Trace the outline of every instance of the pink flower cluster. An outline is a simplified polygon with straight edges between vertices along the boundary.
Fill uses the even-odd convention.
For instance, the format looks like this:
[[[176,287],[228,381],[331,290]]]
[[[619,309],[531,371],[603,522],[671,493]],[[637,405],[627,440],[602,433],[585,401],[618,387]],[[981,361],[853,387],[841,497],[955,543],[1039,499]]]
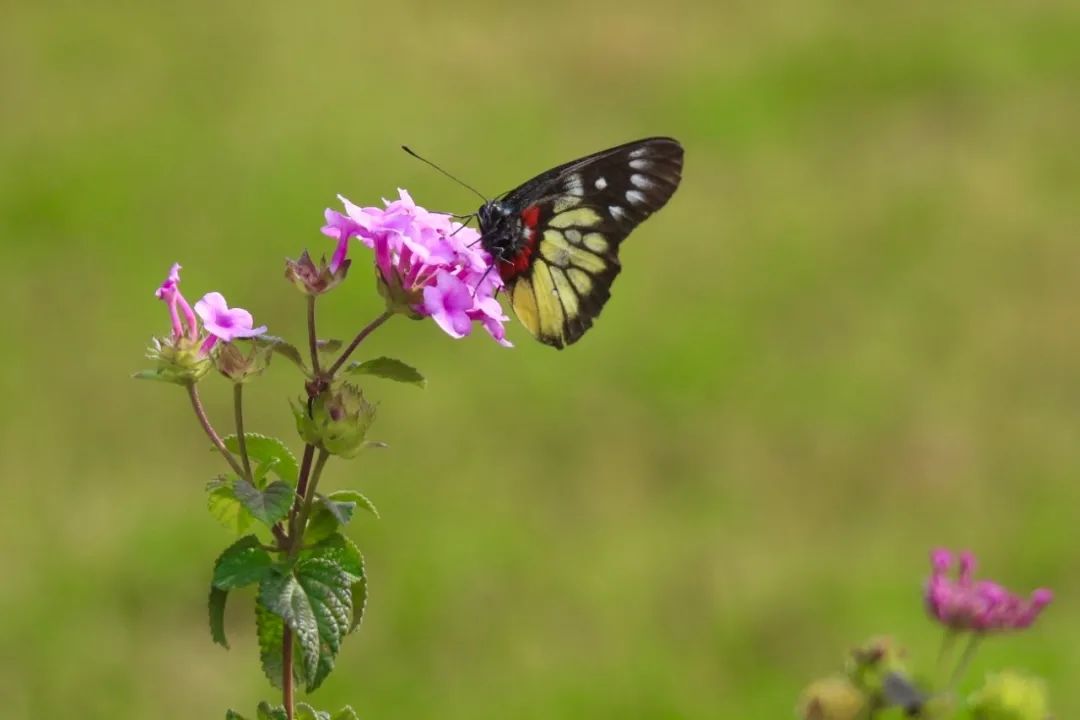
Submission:
[[[925,600],[929,613],[943,625],[958,631],[988,632],[1023,629],[1031,625],[1052,599],[1051,590],[1037,589],[1027,598],[1014,594],[995,582],[974,579],[975,559],[971,553],[964,552],[955,557],[953,553],[944,549],[937,549],[931,553],[932,573],[925,588]],[[957,570],[955,578],[949,575],[955,566]]]
[[[172,326],[172,338],[175,343],[186,339],[194,344],[201,342],[202,354],[208,354],[219,340],[230,343],[233,339],[254,337],[264,334],[267,330],[266,325],[254,329],[252,314],[241,308],[229,308],[225,299],[220,293],[211,292],[195,303],[194,310],[181,293],[179,287],[181,266],[174,262],[166,279],[154,294],[168,305]],[[203,327],[207,333],[204,339],[195,315],[201,318]]]
[[[498,273],[491,271],[491,257],[480,245],[478,231],[453,221],[450,215],[430,212],[416,204],[405,190],[399,189],[399,200],[384,201],[386,208],[360,207],[339,195],[345,209],[344,214],[327,208],[322,233],[339,241],[330,266],[332,271],[346,260],[349,240],[354,237],[375,252],[375,263],[383,281],[391,293],[403,297],[411,312],[433,319],[443,331],[456,339],[470,334],[474,322],[478,322],[501,345],[512,346],[505,336],[504,322],[509,321],[495,297],[503,282]]]

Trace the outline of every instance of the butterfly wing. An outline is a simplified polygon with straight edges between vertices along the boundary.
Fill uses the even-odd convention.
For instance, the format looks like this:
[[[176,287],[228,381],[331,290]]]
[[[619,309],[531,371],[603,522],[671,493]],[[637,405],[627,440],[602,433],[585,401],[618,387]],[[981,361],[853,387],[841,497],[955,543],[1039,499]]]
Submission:
[[[520,321],[540,341],[559,349],[578,340],[590,327],[609,298],[611,285],[621,269],[617,251],[622,241],[638,225],[666,204],[680,183],[683,157],[683,147],[672,138],[649,138],[608,149],[549,170],[507,194],[503,202],[522,209],[521,215],[528,220],[532,243],[528,266],[506,283],[511,302]]]

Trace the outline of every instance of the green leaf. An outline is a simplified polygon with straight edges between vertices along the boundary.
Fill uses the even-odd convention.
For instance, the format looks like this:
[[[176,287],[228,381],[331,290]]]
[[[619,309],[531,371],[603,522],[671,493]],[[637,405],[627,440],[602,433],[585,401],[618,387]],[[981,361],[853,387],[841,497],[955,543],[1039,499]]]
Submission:
[[[342,526],[348,523],[351,519],[357,506],[361,507],[370,512],[378,519],[378,511],[370,500],[360,493],[355,491],[343,490],[331,493],[327,496],[317,495],[318,503],[308,522],[305,532],[305,539],[310,543],[316,544],[331,536]]]
[[[367,592],[366,576],[362,555],[354,543],[342,534],[334,533],[323,541],[301,553],[300,557],[302,561],[312,558],[318,558],[330,561],[348,576],[351,596],[352,618],[347,631],[351,633],[359,626],[366,608]]]
[[[228,529],[237,534],[244,534],[254,522],[254,518],[244,507],[236,495],[234,487],[235,478],[228,479],[223,476],[207,484],[208,493],[207,506],[212,516]]]
[[[281,355],[291,361],[306,374],[309,374],[300,351],[293,345],[281,338],[274,336],[263,335],[258,339],[261,341],[269,341],[272,347],[272,351]]]
[[[416,385],[421,388],[426,387],[426,379],[417,369],[399,360],[383,356],[378,358],[357,363],[351,363],[346,370],[351,375],[371,375],[385,379]]]
[[[331,493],[326,497],[331,501],[338,504],[351,504],[355,507],[358,506],[368,511],[378,519],[380,516],[378,510],[370,500],[360,492],[352,490],[339,490]]]
[[[330,714],[325,711],[318,711],[306,703],[298,702],[295,708],[295,720],[330,720]]]
[[[212,586],[210,592],[208,604],[210,630],[213,642],[229,650],[229,647],[224,628],[224,614],[228,591]]]
[[[286,517],[293,503],[295,492],[290,485],[282,481],[276,481],[263,490],[258,489],[246,480],[240,479],[234,484],[234,492],[238,499],[254,517],[269,527]]]
[[[230,709],[226,712],[225,720],[246,720],[246,718],[235,711]]]
[[[261,665],[266,677],[275,688],[281,688],[283,675],[282,660],[284,621],[278,616],[265,607],[260,598],[256,597],[255,607],[257,636],[259,645]],[[300,675],[299,663],[293,663],[293,676],[296,682],[303,683],[303,679]]]
[[[259,599],[268,610],[282,619],[294,632],[300,653],[302,676],[305,682],[310,683],[317,675],[320,651],[320,633],[317,619],[306,589],[291,572],[286,573],[279,570],[267,574],[260,584]]]
[[[343,342],[337,339],[319,339],[316,344],[318,351],[321,353],[334,353],[341,349]]]
[[[304,532],[304,542],[314,544],[320,543],[337,532],[340,526],[339,522],[329,510],[319,504],[311,514]]]
[[[294,487],[298,481],[299,467],[295,457],[284,442],[276,438],[256,433],[245,433],[246,446],[249,458],[256,463],[266,465],[283,481]],[[234,434],[223,438],[225,446],[233,453],[239,453],[239,447],[238,436]]]
[[[359,716],[350,706],[346,706],[331,716],[330,720],[359,720]]]
[[[258,714],[257,716],[258,720],[287,720],[287,710],[282,706],[270,706],[265,700],[259,703],[257,710]]]
[[[158,381],[172,384],[185,385],[191,381],[175,372],[170,372],[160,369],[148,369],[142,370],[132,374],[132,379]]]
[[[296,567],[296,579],[306,593],[317,622],[319,641],[319,653],[316,672],[308,679],[307,692],[313,692],[331,672],[342,640],[349,630],[352,614],[351,576],[342,570],[336,562],[327,558],[313,557],[299,561]]]
[[[253,534],[242,538],[224,550],[215,563],[212,586],[226,591],[264,580],[272,566],[273,561],[268,552],[261,548],[258,540]]]

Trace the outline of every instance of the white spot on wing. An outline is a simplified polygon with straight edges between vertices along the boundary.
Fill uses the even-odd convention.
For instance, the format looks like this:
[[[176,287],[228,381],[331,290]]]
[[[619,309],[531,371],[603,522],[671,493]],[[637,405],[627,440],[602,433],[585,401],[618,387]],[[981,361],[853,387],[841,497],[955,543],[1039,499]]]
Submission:
[[[642,189],[648,189],[654,185],[653,181],[646,176],[638,173],[635,173],[630,176],[630,182],[636,187]]]
[[[576,229],[570,229],[565,231],[564,235],[567,240],[571,243],[577,245],[581,243],[582,237],[581,233]]]
[[[613,205],[608,207],[608,209],[613,218],[618,221],[622,221],[628,217],[627,213],[622,207]]]
[[[628,154],[630,158],[638,158],[642,157],[647,154],[649,148],[643,147],[639,147]]]
[[[651,166],[651,162],[647,160],[641,159],[634,159],[629,162],[630,167],[635,170],[646,170]]]
[[[578,173],[574,173],[567,176],[565,188],[567,193],[580,197],[584,195],[584,189],[582,177]]]
[[[627,201],[632,204],[642,204],[646,201],[646,196],[638,190],[628,190],[625,194]]]
[[[607,180],[603,177],[599,177],[595,180],[594,184],[597,190],[604,190],[607,186]]]

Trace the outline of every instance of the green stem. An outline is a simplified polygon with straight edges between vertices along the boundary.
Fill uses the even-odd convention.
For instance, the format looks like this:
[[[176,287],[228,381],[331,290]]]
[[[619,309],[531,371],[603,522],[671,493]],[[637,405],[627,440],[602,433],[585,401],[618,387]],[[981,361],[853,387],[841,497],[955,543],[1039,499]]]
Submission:
[[[957,684],[967,669],[980,645],[983,635],[980,633],[973,633],[962,654],[951,676],[948,686],[950,692],[954,690]]]
[[[946,680],[945,674],[948,661],[952,654],[958,635],[957,631],[951,628],[946,628],[943,635],[936,662],[935,679],[937,685],[941,686]]]
[[[301,549],[304,530],[316,495],[317,485],[330,454],[326,450],[321,450],[311,473],[309,486],[306,490],[302,507],[296,518],[293,532],[290,538],[290,555],[294,557]]]
[[[337,360],[332,365],[327,372],[328,377],[333,378],[335,374],[359,345],[367,336],[390,318],[394,314],[388,310],[384,312],[360,331],[354,339]]]
[[[195,384],[190,384],[186,387],[196,416],[208,437],[238,476],[243,476],[243,469],[218,435],[211,424],[202,403]]]
[[[286,622],[283,628],[282,640],[283,644],[282,682],[283,696],[283,702],[288,720],[293,720],[294,714],[293,668],[293,644],[292,631]]]
[[[246,446],[246,439],[243,422],[243,385],[240,383],[234,383],[234,404],[235,422],[238,442],[239,452],[244,471],[242,476],[249,482],[253,483],[253,478],[251,470],[249,457]]]
[[[316,297],[310,294],[307,298],[307,317],[309,348],[311,357],[312,369],[312,375],[317,378],[320,374],[320,370],[317,338],[315,316],[315,305]]]

